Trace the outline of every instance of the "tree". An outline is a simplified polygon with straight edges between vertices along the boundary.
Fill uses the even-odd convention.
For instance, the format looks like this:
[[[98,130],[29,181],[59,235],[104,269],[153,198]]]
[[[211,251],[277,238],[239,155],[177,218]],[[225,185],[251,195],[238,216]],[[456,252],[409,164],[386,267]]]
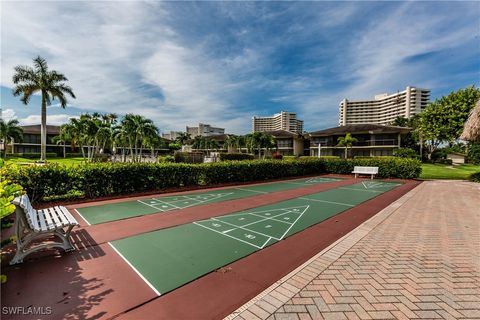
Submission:
[[[18,120],[14,119],[10,120],[6,123],[4,119],[0,119],[0,141],[3,141],[4,147],[4,156],[6,159],[7,151],[7,144],[13,140],[21,141],[23,138],[23,131],[19,124]],[[12,147],[13,149],[13,144]]]
[[[175,140],[182,146],[186,144],[190,139],[191,141],[191,135],[189,133],[183,132],[179,134],[179,135]]]
[[[13,76],[13,82],[16,86],[13,90],[13,96],[22,96],[20,100],[27,105],[32,95],[37,92],[41,92],[41,154],[40,161],[46,161],[46,143],[47,135],[46,124],[47,112],[46,107],[51,105],[51,102],[58,99],[62,108],[66,107],[68,102],[66,96],[67,95],[73,98],[76,98],[71,88],[64,83],[69,80],[62,74],[54,70],[49,71],[46,60],[38,56],[33,61],[33,68],[28,66],[18,66],[14,67],[15,73]]]
[[[351,148],[353,145],[354,144],[358,142],[358,141],[356,138],[352,137],[350,133],[346,133],[345,137],[338,137],[337,142],[337,146],[340,146],[345,148],[345,159],[347,159],[348,155],[348,148]]]
[[[408,127],[409,121],[410,120],[406,118],[401,116],[397,116],[391,124],[394,126],[404,127]]]
[[[430,154],[442,143],[447,143],[451,144],[460,137],[465,122],[476,103],[480,98],[480,90],[474,86],[473,86],[453,92],[448,95],[436,100],[428,105],[426,109],[420,114],[418,128],[419,133],[426,142]]]
[[[123,134],[127,141],[131,156],[132,156],[132,161],[136,162],[140,161],[143,150],[146,146],[148,139],[158,135],[158,130],[153,121],[142,116],[141,115],[127,114],[121,122],[121,131],[125,131],[121,134]]]

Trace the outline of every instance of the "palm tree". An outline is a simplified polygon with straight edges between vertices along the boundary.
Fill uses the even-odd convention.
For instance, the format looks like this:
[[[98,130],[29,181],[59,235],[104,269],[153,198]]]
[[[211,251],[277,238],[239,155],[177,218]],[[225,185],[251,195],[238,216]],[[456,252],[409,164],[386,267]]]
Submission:
[[[179,134],[176,140],[179,144],[183,146],[184,145],[190,140],[191,140],[191,136],[190,134],[186,132],[183,132]]]
[[[265,151],[263,155],[263,158],[265,158],[266,151],[270,151],[271,149],[276,148],[276,142],[273,136],[269,134],[263,133],[261,137],[260,138],[261,147],[265,149]]]
[[[13,140],[21,141],[23,137],[23,130],[19,125],[19,121],[15,119],[10,120],[6,122],[2,119],[0,119],[0,140],[3,141],[4,147],[4,156],[6,159],[7,151],[7,143],[12,141]],[[13,150],[13,146],[12,144],[12,148]]]
[[[410,120],[406,118],[401,116],[399,116],[395,118],[391,124],[394,126],[404,127],[408,127],[409,121]]]
[[[345,137],[339,137],[337,140],[337,146],[340,146],[345,147],[345,159],[347,159],[348,152],[348,148],[352,147],[354,143],[358,142],[358,140],[356,138],[352,137],[350,133],[346,133]]]
[[[76,98],[71,88],[64,83],[69,80],[62,74],[54,70],[49,71],[46,60],[39,56],[33,60],[34,68],[27,66],[18,66],[14,67],[15,73],[13,76],[13,82],[16,86],[13,90],[13,96],[23,95],[20,100],[27,105],[32,95],[37,92],[41,92],[41,161],[46,161],[46,143],[47,135],[46,122],[47,114],[46,107],[51,105],[52,100],[58,99],[62,108],[66,107],[68,102],[66,96],[66,94],[73,98]]]
[[[56,142],[57,145],[62,144],[63,144],[63,156],[65,159],[66,155],[66,143],[70,141],[71,143],[72,139],[71,134],[70,124],[65,124],[61,126],[60,127],[60,131],[58,136],[53,137],[53,142]]]
[[[125,131],[124,134],[127,139],[130,150],[131,155],[134,162],[139,161],[144,147],[146,144],[147,140],[151,137],[158,135],[158,130],[155,126],[152,120],[151,120],[139,115],[127,114],[121,122],[122,129],[121,130]]]
[[[239,141],[240,137],[235,135],[228,135],[226,139],[225,138],[224,148],[226,148],[228,153],[229,152],[231,151],[234,152],[239,152],[239,147],[238,149]]]

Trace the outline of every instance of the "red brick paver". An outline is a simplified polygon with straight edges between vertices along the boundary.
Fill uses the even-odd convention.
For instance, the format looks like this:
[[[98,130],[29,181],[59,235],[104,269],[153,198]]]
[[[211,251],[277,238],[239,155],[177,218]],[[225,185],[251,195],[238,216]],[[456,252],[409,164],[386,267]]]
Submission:
[[[480,319],[480,185],[471,183],[455,181],[431,181],[422,184],[319,254],[230,315],[227,319],[406,319]]]

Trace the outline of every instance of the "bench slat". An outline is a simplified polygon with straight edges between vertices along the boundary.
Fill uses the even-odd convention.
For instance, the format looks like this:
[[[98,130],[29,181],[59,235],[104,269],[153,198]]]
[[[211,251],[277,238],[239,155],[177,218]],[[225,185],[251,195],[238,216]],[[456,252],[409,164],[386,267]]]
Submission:
[[[55,225],[60,226],[62,225],[62,223],[55,212],[52,208],[49,208],[50,211],[53,219],[55,223]]]
[[[60,206],[56,208],[58,208],[62,211],[69,221],[69,223],[74,225],[78,225],[78,223],[76,219],[71,214],[66,207],[62,206]]]
[[[55,224],[52,219],[50,213],[48,209],[45,209],[40,211],[40,214],[43,214],[47,224],[47,229],[53,229],[55,228]]]
[[[37,214],[37,218],[40,224],[40,229],[41,231],[45,231],[48,230],[48,229],[45,222],[44,217],[44,213],[43,215],[42,210],[40,210],[36,212]]]
[[[58,210],[58,207],[56,207],[54,208],[56,212],[58,217],[61,221],[63,226],[68,226],[69,224],[69,222],[61,210]]]

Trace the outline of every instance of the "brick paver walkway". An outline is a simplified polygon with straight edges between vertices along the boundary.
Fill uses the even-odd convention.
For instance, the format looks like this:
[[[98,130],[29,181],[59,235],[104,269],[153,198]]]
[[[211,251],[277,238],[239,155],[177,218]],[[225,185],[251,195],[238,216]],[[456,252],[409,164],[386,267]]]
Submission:
[[[452,181],[429,181],[422,184],[319,254],[230,315],[228,319],[402,319],[480,319],[480,185],[466,182]]]

